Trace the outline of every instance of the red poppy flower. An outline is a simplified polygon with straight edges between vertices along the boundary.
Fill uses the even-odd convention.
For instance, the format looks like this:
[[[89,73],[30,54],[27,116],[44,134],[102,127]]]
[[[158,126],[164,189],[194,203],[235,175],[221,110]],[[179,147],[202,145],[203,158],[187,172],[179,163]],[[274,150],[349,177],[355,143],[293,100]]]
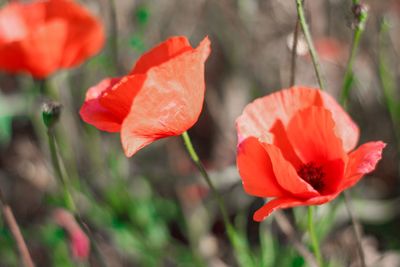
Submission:
[[[352,152],[359,138],[358,127],[332,97],[320,90],[301,87],[293,87],[258,99],[248,105],[236,122],[239,142],[237,156],[237,164],[243,183],[244,189],[248,194],[265,198],[270,197],[274,198],[254,213],[254,220],[261,221],[277,209],[305,205],[317,205],[325,203],[333,199],[344,190],[354,185],[361,179],[363,175],[372,171],[381,157],[385,145],[382,141],[365,143]]]
[[[179,135],[190,128],[197,121],[202,108],[205,90],[204,71],[204,64],[210,52],[210,43],[207,37],[201,42],[197,48],[192,48],[185,37],[172,37],[143,55],[137,62],[129,74],[121,78],[108,78],[88,90],[85,101],[80,111],[80,115],[84,121],[102,130],[112,132],[120,132],[122,144],[126,155],[130,157],[143,147],[158,139],[170,136]]]
[[[104,43],[104,33],[103,28],[99,21],[95,18],[86,10],[79,5],[70,0],[47,0],[43,1],[36,1],[26,4],[15,1],[7,5],[0,10],[0,69],[13,73],[23,72],[28,73],[37,78],[44,78],[59,69],[72,67],[79,64],[89,57],[95,54],[100,50]]]

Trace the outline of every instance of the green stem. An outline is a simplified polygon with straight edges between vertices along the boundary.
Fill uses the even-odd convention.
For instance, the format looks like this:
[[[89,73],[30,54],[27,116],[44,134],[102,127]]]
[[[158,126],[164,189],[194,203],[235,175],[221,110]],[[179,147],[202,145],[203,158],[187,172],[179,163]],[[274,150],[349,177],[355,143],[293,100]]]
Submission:
[[[368,15],[366,8],[360,8],[360,14],[356,17],[357,22],[353,36],[352,48],[351,49],[344,77],[341,94],[340,99],[341,104],[345,107],[347,106],[347,102],[352,86],[354,80],[353,67],[359,46],[360,40],[365,27],[365,25]],[[357,1],[353,1],[353,5]]]
[[[105,260],[97,245],[97,244],[91,231],[86,225],[83,221],[77,210],[76,206],[71,194],[71,186],[68,177],[64,173],[61,167],[62,166],[57,152],[57,148],[56,139],[52,128],[51,127],[47,129],[49,147],[53,166],[57,176],[61,182],[63,189],[64,196],[64,200],[66,207],[75,217],[80,225],[85,231],[91,242],[91,245],[95,254],[99,261],[100,266],[107,267],[106,261]]]
[[[316,236],[313,219],[313,211],[314,207],[313,206],[309,206],[308,209],[308,228],[311,240],[314,253],[319,267],[323,267],[323,262],[320,250],[320,248],[317,236]]]
[[[200,172],[202,176],[205,180],[211,190],[213,195],[217,202],[222,215],[223,221],[227,230],[227,234],[229,239],[233,246],[236,251],[235,255],[240,265],[246,267],[250,266],[254,266],[254,264],[249,251],[246,246],[241,237],[240,237],[231,223],[229,219],[228,214],[221,196],[220,196],[202,163],[199,158],[193,146],[190,137],[186,131],[180,136],[182,136],[185,146],[192,160]]]
[[[347,103],[354,79],[353,67],[354,63],[357,53],[361,37],[364,30],[365,26],[368,16],[368,11],[366,7],[362,6],[358,0],[353,0],[353,10],[355,17],[356,24],[355,29],[353,36],[353,42],[344,77],[342,90],[340,98],[340,104],[347,110]],[[345,205],[351,220],[352,226],[356,241],[359,256],[362,267],[366,266],[364,253],[361,242],[362,238],[361,233],[359,229],[359,223],[352,209],[351,204],[351,197],[348,192],[344,192]]]
[[[57,151],[56,141],[54,133],[52,127],[47,130],[49,148],[50,150],[51,158],[54,169],[61,183],[63,188],[64,198],[64,203],[69,211],[71,211],[74,215],[76,212],[76,207],[73,200],[71,193],[69,181],[64,175],[61,166]]]
[[[388,40],[389,39],[387,35],[389,28],[387,21],[384,19],[381,24],[379,38],[379,59],[378,57],[379,65],[378,64],[379,71],[379,75],[382,87],[383,96],[384,96],[387,108],[389,112],[392,124],[396,139],[398,152],[400,152],[400,118],[397,111],[399,108],[398,103],[396,100],[396,88],[395,76],[389,65],[388,58],[385,52],[385,49],[388,44],[384,41],[386,36]]]
[[[115,70],[119,76],[121,71],[118,59],[119,55],[118,46],[118,29],[116,7],[115,0],[109,0],[110,12],[110,22],[111,26],[110,33],[110,45],[111,55],[115,69]]]
[[[223,219],[224,223],[228,230],[233,227],[230,222],[225,206],[222,199],[220,195],[216,189],[203,165],[200,160],[193,146],[190,138],[187,132],[185,131],[182,135],[182,137],[184,141],[185,146],[190,156],[211,190],[219,206]]]
[[[318,82],[321,90],[325,90],[325,85],[323,80],[319,62],[318,56],[312,40],[308,25],[305,18],[303,3],[303,0],[296,0],[297,7],[297,11],[301,26],[308,45],[309,52],[311,56],[315,71]]]

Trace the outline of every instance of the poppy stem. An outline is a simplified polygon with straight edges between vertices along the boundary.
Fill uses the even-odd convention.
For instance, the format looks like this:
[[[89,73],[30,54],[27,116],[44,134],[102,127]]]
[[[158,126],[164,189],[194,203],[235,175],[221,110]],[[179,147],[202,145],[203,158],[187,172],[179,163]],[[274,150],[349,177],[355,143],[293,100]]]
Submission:
[[[64,201],[66,206],[68,210],[75,214],[76,210],[76,207],[73,200],[69,187],[70,187],[68,179],[65,177],[62,171],[60,162],[58,156],[56,142],[54,133],[52,127],[47,130],[49,148],[50,152],[50,155],[55,172],[62,184],[64,196]]]
[[[217,202],[222,215],[223,221],[225,225],[227,231],[228,237],[233,246],[236,251],[235,256],[239,262],[240,266],[254,266],[253,261],[246,245],[236,231],[234,227],[231,223],[229,219],[227,211],[225,205],[221,196],[216,189],[214,185],[194,148],[189,135],[186,130],[181,136],[182,136],[185,146],[192,160],[198,169],[205,180],[207,184],[211,190],[214,197]]]
[[[54,126],[58,119],[59,114],[60,110],[56,111],[56,107],[60,108],[59,104],[55,103],[48,103],[44,105],[42,114],[44,122],[47,128],[47,132],[48,142],[52,164],[57,176],[61,182],[63,188],[64,200],[66,208],[72,213],[77,220],[79,224],[83,227],[90,241],[92,247],[95,254],[98,259],[100,266],[107,266],[106,262],[102,254],[99,249],[92,233],[83,221],[77,210],[76,206],[71,193],[71,189],[72,187],[68,178],[68,175],[63,172],[62,166],[62,162],[57,151],[57,146],[56,137],[54,131]]]
[[[342,92],[340,98],[340,103],[346,110],[347,103],[354,79],[353,67],[358,48],[362,33],[363,33],[368,16],[368,7],[361,5],[359,0],[353,0],[352,10],[354,15],[355,23],[355,30],[353,36],[353,40],[352,47],[350,53],[343,82]],[[362,246],[362,235],[360,229],[360,225],[352,209],[351,202],[351,197],[348,192],[344,192],[345,205],[351,220],[352,224],[353,231],[356,239],[357,248],[360,259],[361,266],[366,267],[365,259],[365,255]]]
[[[359,4],[359,1],[353,1],[353,8],[352,8],[355,18],[355,26],[354,24],[355,30],[353,36],[352,48],[351,49],[343,81],[342,89],[340,99],[341,104],[345,107],[347,103],[349,96],[354,80],[353,66],[357,53],[361,37],[364,30],[368,15],[368,8]]]
[[[389,29],[389,25],[386,19],[384,18],[381,23],[379,35],[379,45],[378,58],[379,66],[378,64],[380,82],[387,109],[389,113],[392,122],[393,130],[394,131],[397,144],[398,153],[400,153],[400,119],[397,114],[398,106],[395,95],[397,91],[395,73],[390,70],[390,66],[388,61],[388,57],[386,49],[390,42],[388,34]]]
[[[298,37],[300,25],[300,22],[299,17],[297,17],[294,31],[293,36],[292,50],[291,61],[290,81],[290,87],[294,86],[294,85],[296,81],[296,67],[297,51]]]
[[[32,259],[20,229],[11,208],[7,203],[3,197],[1,190],[0,192],[0,203],[4,218],[7,223],[13,237],[17,245],[18,250],[22,259],[23,265],[26,267],[33,267],[35,266]]]
[[[121,71],[118,59],[119,58],[118,41],[118,27],[117,20],[116,5],[115,0],[109,0],[110,12],[110,25],[111,23],[110,32],[110,46],[111,54],[114,66],[117,73],[119,75]]]
[[[319,267],[323,267],[323,260],[321,255],[319,243],[315,231],[313,219],[313,214],[314,208],[313,206],[309,206],[308,209],[308,227],[309,233],[311,240],[314,253]]]
[[[357,248],[361,263],[361,267],[366,267],[365,256],[362,246],[361,239],[362,241],[362,236],[361,232],[360,225],[354,214],[351,203],[351,198],[348,192],[346,191],[342,193],[344,194],[345,205],[346,207],[352,223],[352,226],[356,239]]]
[[[318,82],[321,90],[325,90],[325,85],[322,76],[321,70],[317,53],[313,43],[312,39],[307,22],[305,17],[303,3],[304,0],[296,0],[298,17],[300,22],[301,27],[303,31],[306,41],[308,45],[309,52],[311,56],[315,71]]]

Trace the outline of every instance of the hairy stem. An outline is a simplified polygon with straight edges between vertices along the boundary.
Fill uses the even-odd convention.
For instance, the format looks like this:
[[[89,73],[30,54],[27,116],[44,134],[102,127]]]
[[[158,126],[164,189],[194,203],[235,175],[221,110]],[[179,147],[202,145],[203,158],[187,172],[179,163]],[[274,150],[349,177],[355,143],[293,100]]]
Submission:
[[[345,73],[342,90],[340,98],[340,103],[346,110],[350,91],[354,80],[353,67],[354,63],[357,53],[361,37],[364,30],[368,15],[368,11],[367,7],[360,5],[360,0],[353,0],[353,5],[352,9],[355,17],[355,30],[353,36],[353,41],[352,46]],[[360,225],[353,211],[351,204],[351,197],[348,192],[344,192],[345,205],[351,220],[353,230],[356,241],[360,262],[362,267],[366,267],[365,259],[365,255],[362,246],[362,237],[360,229]]]
[[[314,208],[313,206],[309,206],[308,209],[308,228],[310,237],[312,244],[313,250],[319,267],[323,267],[323,260],[321,255],[319,243],[315,231],[313,217],[313,212]]]
[[[297,10],[298,15],[300,23],[302,29],[308,45],[309,52],[311,56],[315,71],[318,82],[320,89],[325,90],[325,86],[322,75],[318,57],[316,50],[314,46],[307,22],[305,17],[303,4],[303,0],[296,0]]]
[[[183,132],[182,136],[185,146],[192,160],[196,166],[212,192],[213,196],[217,202],[222,215],[223,221],[227,230],[227,235],[235,250],[235,256],[241,266],[245,267],[250,266],[255,266],[246,245],[238,234],[233,226],[230,221],[228,215],[225,205],[222,198],[216,189],[206,170],[203,165],[198,156],[194,148],[190,138],[187,132]]]
[[[365,24],[368,16],[367,9],[359,6],[357,3],[353,7],[353,12],[357,12],[355,20],[356,20],[355,30],[353,36],[353,40],[349,58],[348,60],[346,69],[343,81],[342,89],[340,99],[341,104],[345,107],[347,106],[347,103],[352,86],[354,80],[353,67],[359,46],[360,40],[365,27]],[[356,0],[352,3],[357,2]]]

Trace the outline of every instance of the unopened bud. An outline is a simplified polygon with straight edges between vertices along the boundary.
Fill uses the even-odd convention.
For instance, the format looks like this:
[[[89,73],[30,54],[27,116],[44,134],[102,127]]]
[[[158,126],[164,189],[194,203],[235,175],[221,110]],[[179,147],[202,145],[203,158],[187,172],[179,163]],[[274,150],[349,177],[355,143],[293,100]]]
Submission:
[[[42,106],[42,117],[43,121],[47,128],[51,128],[59,119],[61,112],[62,105],[60,103],[52,101],[48,102],[45,102]]]

